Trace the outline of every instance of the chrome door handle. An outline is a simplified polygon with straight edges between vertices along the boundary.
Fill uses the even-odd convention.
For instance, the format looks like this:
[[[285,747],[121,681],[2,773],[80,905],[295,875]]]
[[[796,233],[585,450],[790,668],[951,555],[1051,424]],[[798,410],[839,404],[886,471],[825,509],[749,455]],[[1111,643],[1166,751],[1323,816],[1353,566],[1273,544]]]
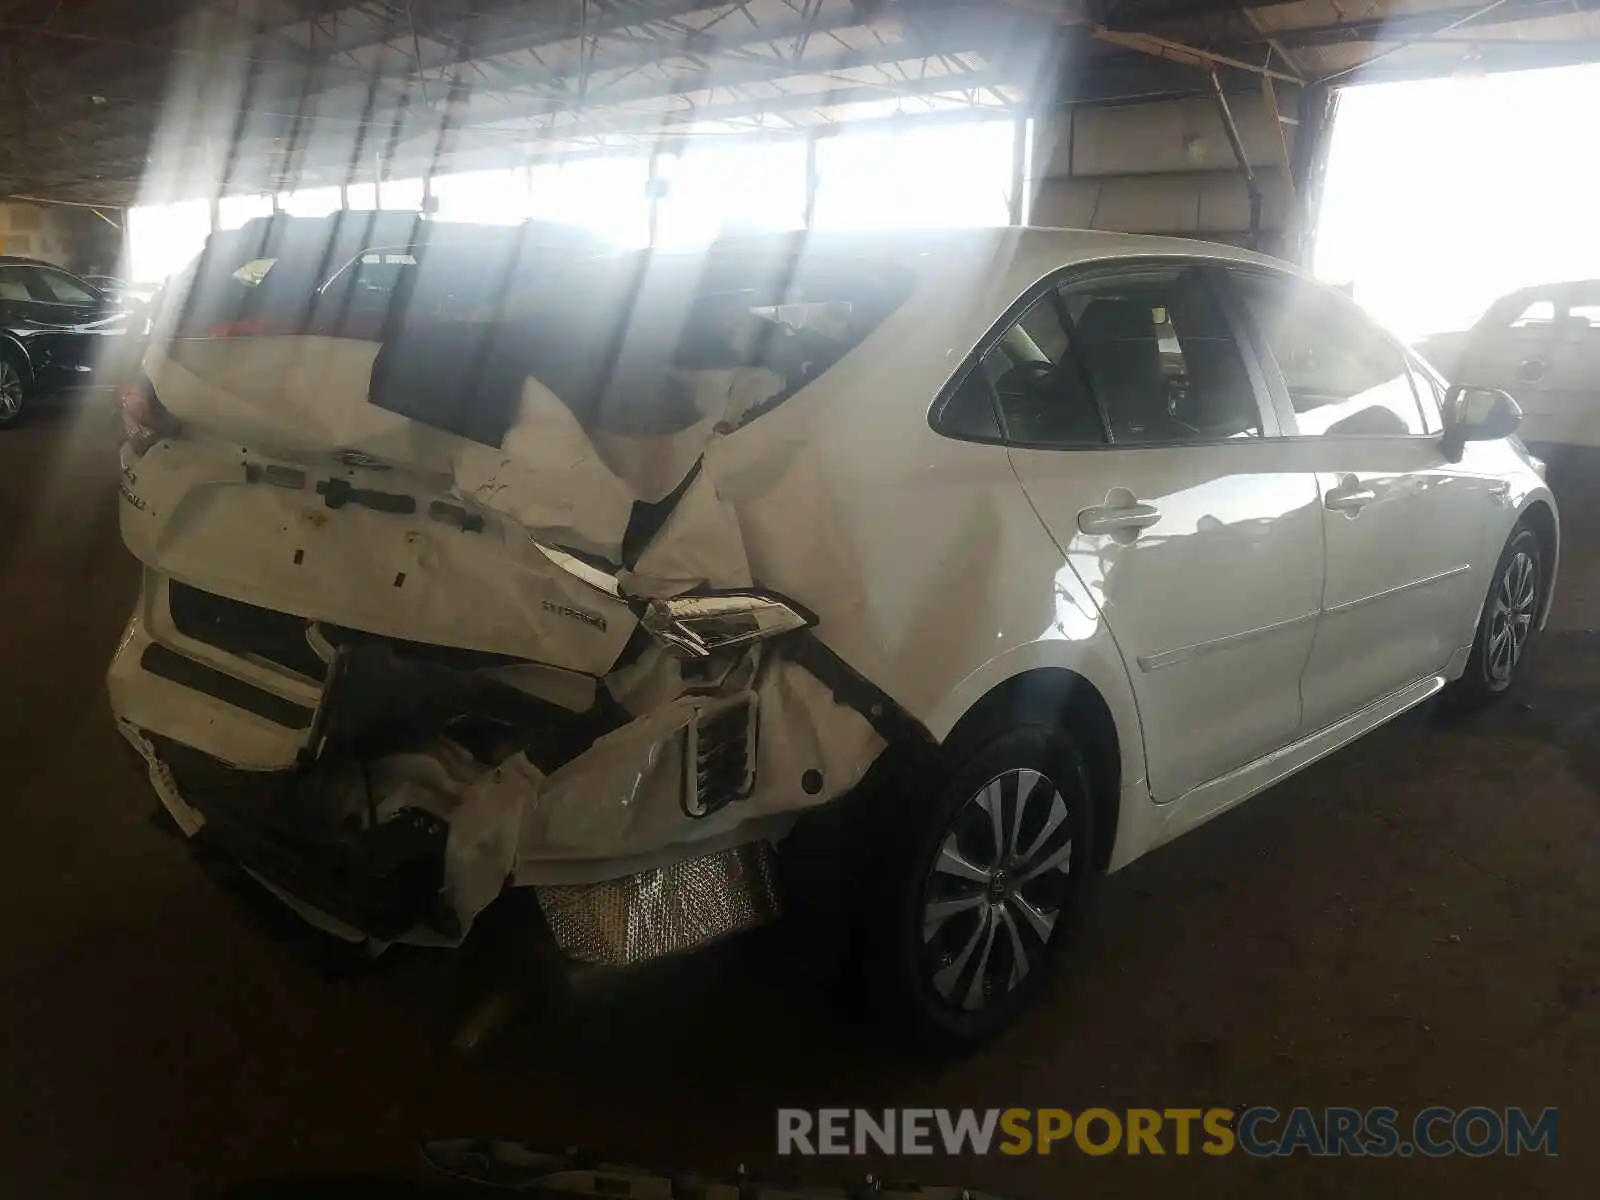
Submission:
[[[1529,358],[1518,364],[1517,371],[1517,378],[1524,382],[1538,382],[1547,373],[1548,365],[1545,359],[1539,358]]]
[[[1363,485],[1352,475],[1346,475],[1336,487],[1327,491],[1324,496],[1324,505],[1329,510],[1355,513],[1377,500],[1375,490]]]
[[[1091,535],[1112,534],[1124,531],[1135,533],[1160,521],[1161,513],[1157,507],[1140,503],[1126,505],[1110,506],[1096,506],[1084,509],[1078,515],[1077,523],[1081,532]]]

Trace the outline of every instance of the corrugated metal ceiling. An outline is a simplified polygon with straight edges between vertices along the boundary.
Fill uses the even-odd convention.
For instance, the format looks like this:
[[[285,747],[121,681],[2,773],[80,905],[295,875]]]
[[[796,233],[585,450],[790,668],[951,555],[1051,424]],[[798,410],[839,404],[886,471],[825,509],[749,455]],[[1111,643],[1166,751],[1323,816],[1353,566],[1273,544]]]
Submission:
[[[1204,68],[1218,64],[1227,84],[1254,86],[1253,69],[1268,67],[1284,83],[1387,78],[1600,59],[1600,0],[1509,0],[1465,5],[1456,0],[497,0],[0,0],[0,51],[9,103],[0,107],[0,191],[119,204],[146,197],[267,190],[642,149],[708,136],[814,137],[848,122],[951,118],[1036,111],[1055,104],[1197,93],[1207,86]]]

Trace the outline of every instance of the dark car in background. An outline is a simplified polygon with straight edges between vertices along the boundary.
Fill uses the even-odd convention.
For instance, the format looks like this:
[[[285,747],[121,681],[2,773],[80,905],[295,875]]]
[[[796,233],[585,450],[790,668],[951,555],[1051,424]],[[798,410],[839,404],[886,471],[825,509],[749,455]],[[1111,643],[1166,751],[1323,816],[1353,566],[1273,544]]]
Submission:
[[[85,281],[91,284],[113,302],[126,304],[131,308],[150,303],[154,299],[160,288],[160,284],[132,282],[119,276],[90,274],[83,277]]]
[[[0,256],[0,428],[12,423],[38,395],[94,385],[98,368],[113,345],[112,341],[127,332],[129,313],[126,307],[86,281],[52,264],[27,258]]]

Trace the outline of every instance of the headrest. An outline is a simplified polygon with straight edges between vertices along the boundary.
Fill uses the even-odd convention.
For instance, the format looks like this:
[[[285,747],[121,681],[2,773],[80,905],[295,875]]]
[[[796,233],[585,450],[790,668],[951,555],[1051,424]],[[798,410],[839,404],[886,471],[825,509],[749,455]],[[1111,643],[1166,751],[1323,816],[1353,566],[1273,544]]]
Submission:
[[[1155,336],[1150,306],[1137,301],[1119,298],[1100,298],[1092,301],[1085,309],[1077,324],[1077,332],[1084,341],[1090,343],[1133,340],[1155,342]]]

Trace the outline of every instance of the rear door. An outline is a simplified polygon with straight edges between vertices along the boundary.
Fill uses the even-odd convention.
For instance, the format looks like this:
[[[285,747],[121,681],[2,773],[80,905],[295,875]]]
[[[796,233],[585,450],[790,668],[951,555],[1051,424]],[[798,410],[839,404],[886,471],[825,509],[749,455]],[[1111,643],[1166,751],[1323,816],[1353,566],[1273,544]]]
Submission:
[[[1299,681],[1310,650],[1322,587],[1322,545],[1315,479],[1289,464],[1255,364],[1244,354],[1208,266],[1166,259],[1081,270],[1044,289],[986,349],[979,368],[995,390],[1014,470],[1071,567],[1095,596],[1129,671],[1143,724],[1152,795],[1165,803],[1293,740],[1300,723]]]
[[[1418,397],[1405,349],[1341,294],[1287,273],[1252,267],[1231,271],[1265,363],[1295,465],[1316,475],[1327,564],[1322,614],[1302,687],[1304,733],[1309,734],[1414,681],[1442,672],[1456,649],[1470,642],[1477,607],[1484,523],[1504,492],[1504,482],[1473,468],[1474,455],[1451,464],[1440,450],[1441,419],[1431,396]]]

